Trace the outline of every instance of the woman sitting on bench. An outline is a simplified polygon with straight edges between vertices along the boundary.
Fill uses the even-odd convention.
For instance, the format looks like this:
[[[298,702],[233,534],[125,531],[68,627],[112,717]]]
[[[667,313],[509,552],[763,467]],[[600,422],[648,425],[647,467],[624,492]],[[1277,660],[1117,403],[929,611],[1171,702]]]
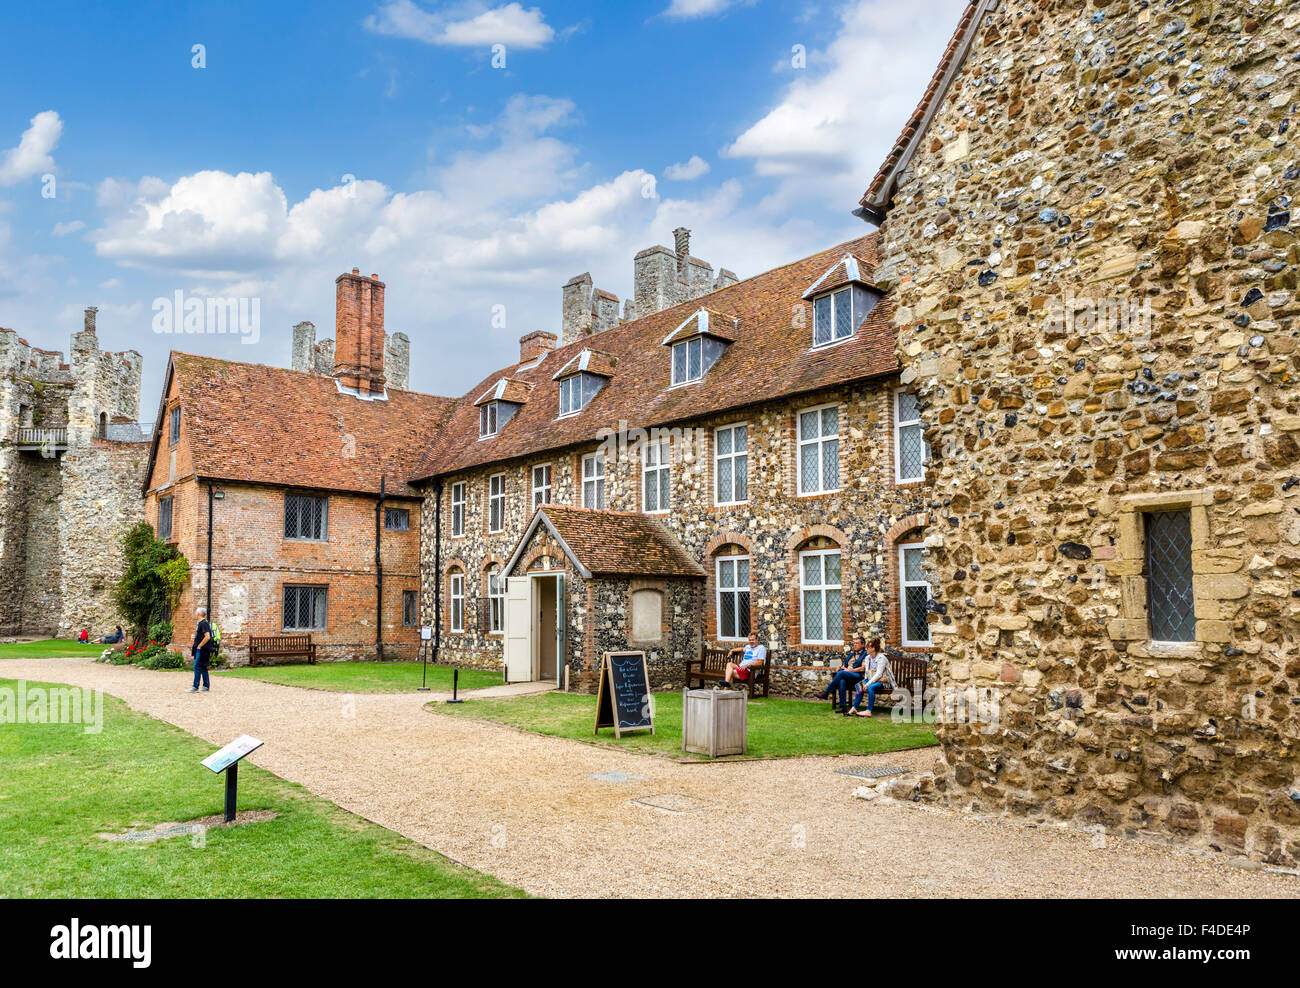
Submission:
[[[888,658],[880,649],[880,639],[873,639],[868,646],[868,656],[866,664],[866,677],[861,687],[856,694],[852,706],[844,712],[846,716],[872,717],[878,692],[887,689],[892,693],[896,686],[893,670]],[[867,701],[867,710],[861,711],[859,707],[865,694]]]
[[[743,655],[739,663],[728,661],[724,671],[724,678],[718,681],[718,688],[733,688],[732,677],[743,683],[749,679],[751,667],[761,666],[766,660],[768,650],[758,642],[758,636],[752,632],[748,637],[748,642],[744,649],[735,649],[729,654],[736,655]]]

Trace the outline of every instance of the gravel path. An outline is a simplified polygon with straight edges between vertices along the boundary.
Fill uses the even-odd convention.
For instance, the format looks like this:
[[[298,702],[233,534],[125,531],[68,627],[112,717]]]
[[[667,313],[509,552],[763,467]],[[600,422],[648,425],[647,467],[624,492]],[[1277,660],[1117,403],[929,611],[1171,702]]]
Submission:
[[[533,893],[554,896],[1047,896],[1300,897],[1300,878],[1254,872],[1146,842],[1108,838],[1104,848],[1092,849],[1090,833],[979,819],[968,814],[895,801],[865,803],[849,795],[861,781],[834,773],[835,768],[872,762],[925,770],[933,763],[933,751],[896,752],[877,756],[681,764],[663,758],[605,749],[424,711],[423,703],[448,694],[340,694],[215,676],[212,694],[186,694],[187,675],[102,665],[81,659],[0,660],[0,677],[72,683],[100,689],[217,745],[247,732],[266,742],[249,760],[369,820]],[[902,838],[890,844],[907,851],[886,857],[864,846],[875,835]],[[611,770],[642,778],[617,784],[590,777]]]

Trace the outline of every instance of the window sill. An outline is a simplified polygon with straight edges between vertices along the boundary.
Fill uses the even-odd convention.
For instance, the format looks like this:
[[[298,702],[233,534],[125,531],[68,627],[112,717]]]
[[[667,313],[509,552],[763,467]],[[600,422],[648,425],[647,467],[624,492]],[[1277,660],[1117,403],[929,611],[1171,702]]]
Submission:
[[[826,497],[842,493],[843,488],[837,488],[832,490],[811,492],[805,493],[797,493],[795,497],[803,499],[809,499],[821,497]]]
[[[855,332],[844,337],[824,343],[815,343],[809,348],[809,352],[817,352],[829,349],[848,342],[854,339],[857,335],[855,330]]]
[[[925,477],[910,479],[900,479],[896,477],[895,482],[895,487],[916,487],[925,485],[927,482]]]
[[[728,508],[743,507],[748,505],[748,499],[742,501],[722,502],[715,502],[713,507],[718,508]]]

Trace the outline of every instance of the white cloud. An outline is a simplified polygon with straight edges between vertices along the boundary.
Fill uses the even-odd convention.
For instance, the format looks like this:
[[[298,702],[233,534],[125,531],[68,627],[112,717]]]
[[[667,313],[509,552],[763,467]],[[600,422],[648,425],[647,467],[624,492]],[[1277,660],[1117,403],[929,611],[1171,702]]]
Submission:
[[[671,4],[664,12],[665,17],[682,20],[693,19],[715,16],[736,5],[737,0],[672,0]]]
[[[750,159],[757,174],[780,179],[779,189],[765,206],[786,209],[793,203],[812,199],[840,202],[848,209],[868,184],[919,99],[957,22],[951,0],[914,0],[902,5],[893,0],[867,0],[846,6],[840,13],[841,24],[825,51],[809,51],[809,68],[798,72],[777,104],[722,151],[723,157]]]
[[[23,133],[17,146],[6,151],[0,157],[0,186],[11,186],[37,175],[54,170],[54,160],[51,153],[57,146],[61,135],[63,125],[57,111],[47,110],[39,113],[31,119],[29,128]]]
[[[710,165],[698,155],[693,155],[687,162],[670,165],[664,171],[665,177],[671,180],[684,181],[690,181],[702,176],[710,171]]]
[[[52,236],[61,237],[78,232],[87,226],[81,219],[69,222],[62,222],[56,223],[52,230]]]
[[[480,2],[467,3],[446,11],[428,11],[409,0],[388,0],[363,20],[363,27],[374,33],[403,38],[433,45],[485,47],[500,43],[511,47],[529,49],[544,47],[554,39],[555,32],[546,22],[542,11],[535,7],[526,9],[519,3],[515,2],[492,8]]]

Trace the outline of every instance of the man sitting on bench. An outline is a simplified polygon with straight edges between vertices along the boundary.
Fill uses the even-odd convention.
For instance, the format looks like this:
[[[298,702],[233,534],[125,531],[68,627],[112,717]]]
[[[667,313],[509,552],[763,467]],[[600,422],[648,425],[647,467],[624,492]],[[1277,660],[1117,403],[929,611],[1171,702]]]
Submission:
[[[742,649],[738,648],[731,651],[730,655],[743,655],[739,663],[729,661],[725,667],[724,676],[718,683],[718,688],[724,688],[729,689],[733,687],[733,677],[742,683],[748,680],[751,674],[751,668],[762,665],[766,661],[767,653],[767,648],[759,643],[756,633],[751,633],[748,637],[748,644]]]

